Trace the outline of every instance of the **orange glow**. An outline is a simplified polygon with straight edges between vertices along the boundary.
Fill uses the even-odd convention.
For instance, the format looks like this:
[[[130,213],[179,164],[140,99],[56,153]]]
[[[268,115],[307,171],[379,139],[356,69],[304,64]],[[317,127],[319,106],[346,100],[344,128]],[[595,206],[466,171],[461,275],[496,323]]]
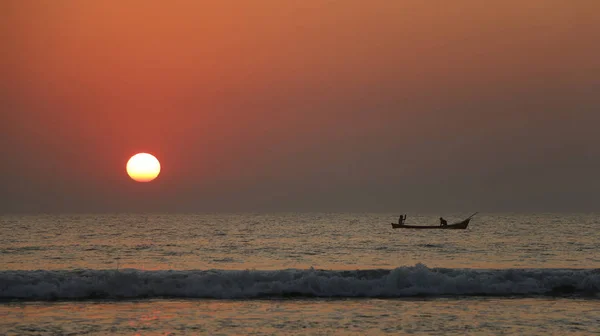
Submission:
[[[153,155],[145,153],[140,153],[131,157],[128,162],[126,168],[128,175],[134,180],[138,182],[149,182],[155,179],[159,175],[160,171],[160,164],[158,160]]]
[[[485,2],[479,0],[437,1],[291,1],[269,0],[245,1],[38,1],[0,0],[0,191],[0,212],[105,211],[249,211],[302,210],[402,211],[452,207],[440,189],[460,188],[464,196],[451,197],[457,208],[469,202],[489,202],[489,210],[508,211],[517,200],[510,186],[519,186],[521,198],[547,202],[550,209],[556,209],[554,192],[567,197],[566,190],[596,196],[600,181],[593,172],[600,161],[598,124],[600,105],[600,42],[600,1],[508,0]],[[130,156],[147,150],[169,167],[153,184],[134,184],[122,170]],[[412,194],[435,194],[437,198],[408,197]],[[592,209],[597,209],[592,196],[583,198]],[[573,206],[579,207],[583,200],[572,198]],[[545,174],[529,174],[543,168]]]

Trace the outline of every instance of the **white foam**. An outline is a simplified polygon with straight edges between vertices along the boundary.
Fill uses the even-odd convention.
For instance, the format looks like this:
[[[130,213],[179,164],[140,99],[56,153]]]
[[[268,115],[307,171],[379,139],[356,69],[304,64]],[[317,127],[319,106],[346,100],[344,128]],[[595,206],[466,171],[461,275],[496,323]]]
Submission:
[[[486,270],[429,268],[421,264],[410,267],[401,267],[391,270],[358,270],[354,271],[308,270],[293,269],[270,271],[247,270],[241,271],[212,270],[208,271],[143,271],[131,269],[120,270],[34,271],[0,271],[0,299],[35,300],[112,298],[117,299],[167,297],[231,299],[244,298],[300,296],[313,297],[388,297],[490,295],[506,296],[519,295],[553,295],[576,294],[598,295],[600,291],[600,270],[588,269],[508,269]]]

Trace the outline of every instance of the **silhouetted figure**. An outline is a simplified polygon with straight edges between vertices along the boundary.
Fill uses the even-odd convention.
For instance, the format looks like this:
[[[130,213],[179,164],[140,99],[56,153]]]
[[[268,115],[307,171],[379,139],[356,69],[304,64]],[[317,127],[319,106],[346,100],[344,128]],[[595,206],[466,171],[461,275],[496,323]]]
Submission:
[[[444,218],[440,217],[440,226],[447,226],[448,224],[448,223]]]
[[[403,225],[406,219],[406,214],[403,215],[405,216],[401,215],[400,214],[399,220],[399,224]]]

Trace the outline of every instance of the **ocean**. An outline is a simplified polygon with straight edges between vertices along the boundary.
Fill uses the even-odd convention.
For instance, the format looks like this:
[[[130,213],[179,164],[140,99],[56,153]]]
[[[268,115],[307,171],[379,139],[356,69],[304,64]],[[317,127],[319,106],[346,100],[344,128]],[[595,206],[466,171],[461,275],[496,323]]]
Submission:
[[[600,334],[600,215],[590,214],[477,214],[466,230],[414,230],[392,229],[390,222],[397,222],[399,214],[301,213],[275,214],[194,214],[6,215],[0,218],[0,335],[371,335],[396,334],[455,335],[583,335]],[[406,224],[435,225],[440,215],[408,215]],[[468,217],[471,213],[443,215],[451,223]]]

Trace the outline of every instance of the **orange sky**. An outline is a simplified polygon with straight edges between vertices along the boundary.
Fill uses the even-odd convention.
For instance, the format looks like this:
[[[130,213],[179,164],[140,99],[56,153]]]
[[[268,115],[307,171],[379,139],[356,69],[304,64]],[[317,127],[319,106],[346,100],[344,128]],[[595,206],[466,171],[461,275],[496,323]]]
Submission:
[[[0,87],[2,172],[1,211],[261,211],[280,210],[351,211],[397,211],[396,206],[423,211],[441,209],[470,211],[472,206],[493,209],[551,209],[564,200],[594,208],[589,198],[600,190],[598,179],[600,137],[595,129],[600,119],[600,4],[595,1],[369,1],[167,1],[7,1],[0,3],[2,51]],[[130,183],[123,168],[130,155],[140,151],[152,152],[162,160],[163,172],[155,183],[142,186]]]

